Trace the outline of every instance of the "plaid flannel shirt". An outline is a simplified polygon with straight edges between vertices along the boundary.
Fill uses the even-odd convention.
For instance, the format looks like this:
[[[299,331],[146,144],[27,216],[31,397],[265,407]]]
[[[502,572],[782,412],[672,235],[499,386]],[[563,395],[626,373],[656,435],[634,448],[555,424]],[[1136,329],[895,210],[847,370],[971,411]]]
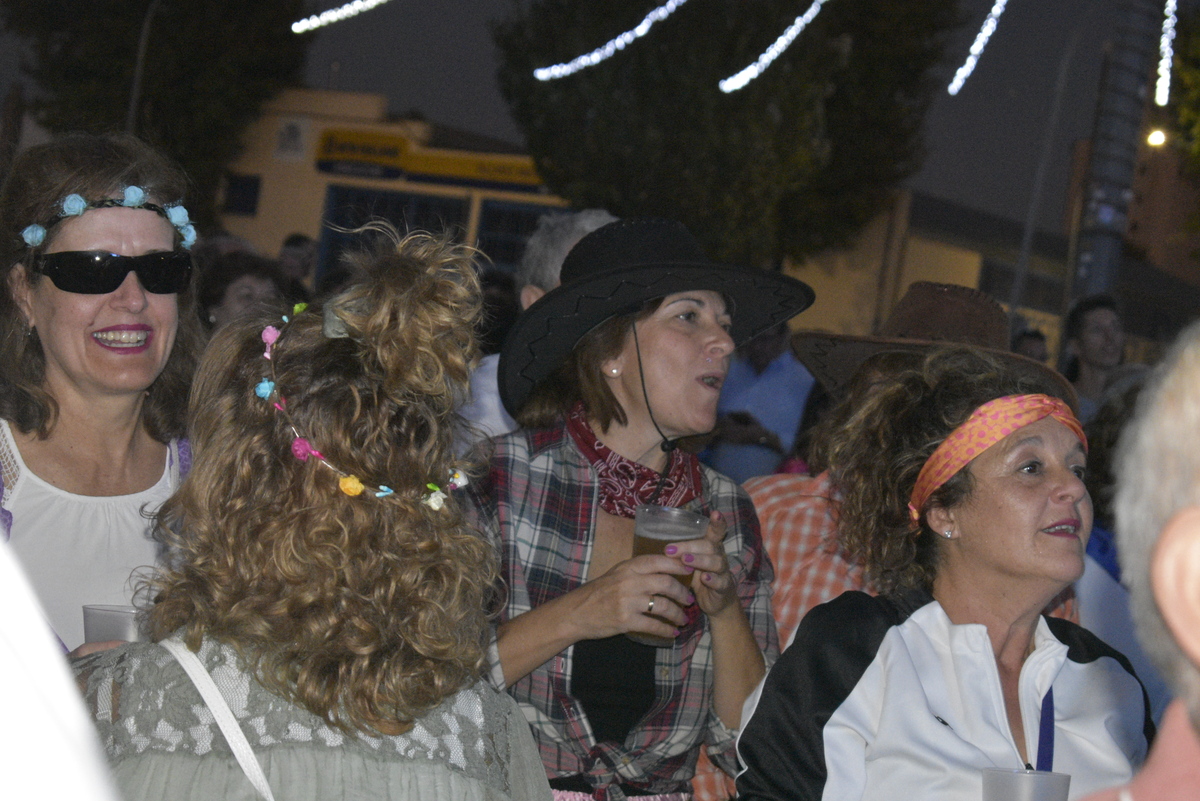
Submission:
[[[582,706],[570,693],[574,647],[568,648],[508,688],[529,720],[549,777],[581,775],[596,788],[596,799],[615,801],[624,797],[617,784],[634,781],[651,793],[686,792],[701,745],[725,770],[735,771],[735,732],[723,725],[713,708],[713,660],[711,634],[703,614],[681,632],[675,649],[657,649],[655,704],[622,743],[596,743]],[[501,555],[504,590],[500,621],[511,619],[584,584],[590,559],[597,506],[597,477],[563,427],[531,431],[521,430],[495,440],[488,478],[467,487],[478,518],[475,522],[496,542]],[[740,599],[768,667],[779,653],[770,601],[771,565],[764,552],[753,506],[745,492],[730,480],[703,467],[704,491],[688,508],[721,511],[730,527],[723,543]],[[497,652],[493,648],[492,679],[499,688],[505,686]]]

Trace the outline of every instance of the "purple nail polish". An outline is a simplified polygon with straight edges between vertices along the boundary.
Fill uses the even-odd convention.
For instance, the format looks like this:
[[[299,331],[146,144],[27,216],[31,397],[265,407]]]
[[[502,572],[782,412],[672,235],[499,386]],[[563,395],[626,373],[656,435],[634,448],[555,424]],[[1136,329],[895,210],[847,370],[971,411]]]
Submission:
[[[704,573],[703,576],[703,580],[707,582],[711,582],[713,579],[713,577],[711,573]]]
[[[674,545],[667,545],[663,552],[667,555],[675,555],[678,551],[678,547]]]
[[[690,563],[694,561],[694,555],[689,553],[682,558],[685,563]]]

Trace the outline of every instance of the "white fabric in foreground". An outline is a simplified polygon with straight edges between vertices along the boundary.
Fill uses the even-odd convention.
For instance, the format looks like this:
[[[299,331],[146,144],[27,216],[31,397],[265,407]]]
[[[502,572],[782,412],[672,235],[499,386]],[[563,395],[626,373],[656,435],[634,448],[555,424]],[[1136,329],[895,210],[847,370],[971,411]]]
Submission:
[[[4,709],[5,725],[0,726],[0,769],[4,797],[18,799],[49,798],[69,798],[73,801],[117,801],[93,728],[86,715],[63,656],[26,579],[4,543],[0,542],[0,663],[0,708]]]

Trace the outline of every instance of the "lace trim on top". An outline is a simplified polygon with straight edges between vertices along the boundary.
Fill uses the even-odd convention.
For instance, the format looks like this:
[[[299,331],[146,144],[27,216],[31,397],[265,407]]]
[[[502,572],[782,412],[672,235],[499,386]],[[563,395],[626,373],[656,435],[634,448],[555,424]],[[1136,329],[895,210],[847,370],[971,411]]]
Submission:
[[[20,460],[15,448],[8,421],[0,420],[0,475],[0,539],[7,540],[11,530],[12,516],[9,510],[11,503],[11,495],[20,478]]]
[[[351,749],[385,761],[404,760],[441,762],[458,772],[495,787],[509,788],[508,766],[510,762],[508,725],[525,725],[523,720],[508,717],[506,700],[488,685],[478,683],[453,695],[417,721],[409,732],[395,736],[342,732],[306,710],[267,691],[242,669],[232,647],[206,638],[198,654],[223,694],[254,750],[300,745],[316,749]],[[81,683],[86,682],[85,702],[96,724],[103,745],[113,764],[149,752],[201,755],[216,753],[233,760],[233,755],[212,714],[176,660],[166,650],[154,643],[135,643],[75,661],[73,667]]]

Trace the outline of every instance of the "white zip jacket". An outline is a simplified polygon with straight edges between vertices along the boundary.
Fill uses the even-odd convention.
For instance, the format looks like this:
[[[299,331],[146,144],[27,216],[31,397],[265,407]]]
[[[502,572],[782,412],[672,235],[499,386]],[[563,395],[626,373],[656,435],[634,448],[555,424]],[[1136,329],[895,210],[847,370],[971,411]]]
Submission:
[[[738,749],[744,768],[737,781],[740,798],[837,801],[975,801],[982,797],[981,768],[1020,768],[1024,765],[1011,735],[992,647],[984,625],[953,625],[937,602],[925,593],[878,597],[849,592],[812,610],[801,623],[793,642],[772,669],[739,737]],[[1054,686],[1054,771],[1071,774],[1070,799],[1127,781],[1146,755],[1153,728],[1144,691],[1126,659],[1083,628],[1064,620],[1042,618],[1035,633],[1035,649],[1022,668],[1018,687],[1029,760],[1038,754],[1042,702],[1050,686]]]

